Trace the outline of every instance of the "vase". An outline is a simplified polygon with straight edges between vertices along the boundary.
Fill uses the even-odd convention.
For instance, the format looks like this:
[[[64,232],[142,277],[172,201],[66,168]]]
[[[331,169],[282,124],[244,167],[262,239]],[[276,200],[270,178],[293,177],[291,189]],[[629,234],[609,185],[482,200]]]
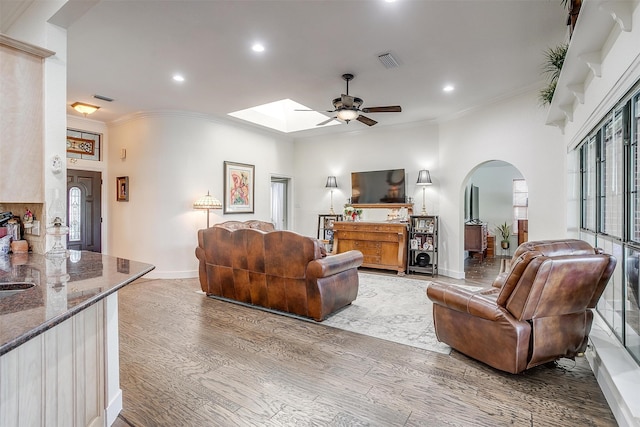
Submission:
[[[509,249],[510,243],[509,245],[509,241],[501,241],[501,245],[502,249]]]

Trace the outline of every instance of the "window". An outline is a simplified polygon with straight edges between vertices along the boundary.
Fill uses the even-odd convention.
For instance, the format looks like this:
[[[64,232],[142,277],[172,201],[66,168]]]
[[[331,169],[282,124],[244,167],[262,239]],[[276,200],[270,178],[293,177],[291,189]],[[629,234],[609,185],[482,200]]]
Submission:
[[[581,228],[596,232],[596,136],[590,138],[583,145],[581,149],[581,205]]]
[[[101,134],[92,133],[88,132],[70,129],[67,129],[67,144],[66,157],[70,159],[79,159],[97,161],[101,161]]]
[[[598,227],[601,232],[617,238],[622,238],[623,204],[623,170],[624,166],[623,153],[623,117],[622,110],[617,110],[611,119],[605,123],[601,133],[601,140],[600,153],[598,165],[600,178],[599,182],[600,206],[600,217]]]
[[[513,213],[514,223],[512,228],[514,233],[518,233],[518,220],[523,219],[528,219],[528,186],[525,179],[513,179]]]
[[[630,170],[628,186],[629,190],[629,240],[640,244],[640,198],[639,194],[640,184],[640,160],[638,157],[638,146],[640,142],[638,136],[640,129],[640,94],[633,98],[631,113],[631,141],[629,155]]]
[[[638,154],[640,123],[640,81],[633,90],[619,102],[585,138],[579,148],[580,174],[580,211],[581,231],[580,238],[614,256],[618,261],[614,273],[597,305],[598,312],[630,354],[640,363],[640,303],[639,299],[640,285],[640,162]]]
[[[80,188],[76,187],[72,187],[69,191],[69,202],[68,206],[69,214],[69,241],[81,241],[81,192]]]

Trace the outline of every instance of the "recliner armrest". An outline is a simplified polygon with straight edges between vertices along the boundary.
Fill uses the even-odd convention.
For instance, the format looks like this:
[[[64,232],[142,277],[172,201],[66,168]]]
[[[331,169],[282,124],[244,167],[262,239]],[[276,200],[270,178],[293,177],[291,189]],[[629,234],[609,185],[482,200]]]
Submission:
[[[350,269],[359,267],[363,261],[363,256],[361,252],[356,250],[353,250],[338,254],[330,255],[309,262],[306,273],[308,277],[327,277]]]
[[[451,284],[432,282],[427,288],[427,295],[433,303],[449,308],[456,311],[465,313],[488,320],[494,321],[504,317],[503,312],[495,302],[500,289],[492,287],[477,291],[473,291]]]

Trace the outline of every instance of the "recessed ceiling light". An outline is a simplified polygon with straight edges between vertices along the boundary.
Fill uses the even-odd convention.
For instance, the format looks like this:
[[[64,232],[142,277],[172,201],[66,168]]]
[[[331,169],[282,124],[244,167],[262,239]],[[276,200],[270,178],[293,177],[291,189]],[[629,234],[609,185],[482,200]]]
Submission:
[[[263,45],[260,43],[256,43],[252,46],[252,50],[255,52],[263,52],[265,49],[264,45]]]
[[[185,78],[181,75],[177,74],[172,77],[174,81],[179,82],[184,82],[185,80]]]
[[[446,85],[443,87],[443,91],[446,92],[451,92],[455,89],[453,85]]]

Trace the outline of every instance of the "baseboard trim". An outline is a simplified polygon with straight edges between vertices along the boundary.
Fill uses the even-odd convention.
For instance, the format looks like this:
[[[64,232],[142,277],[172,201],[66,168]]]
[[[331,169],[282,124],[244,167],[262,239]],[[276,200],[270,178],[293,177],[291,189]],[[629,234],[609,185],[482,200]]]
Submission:
[[[118,388],[118,391],[110,402],[105,410],[106,426],[110,426],[113,424],[123,408],[122,390]]]
[[[198,270],[176,271],[159,271],[156,269],[146,274],[143,278],[152,279],[181,279],[198,278]]]

